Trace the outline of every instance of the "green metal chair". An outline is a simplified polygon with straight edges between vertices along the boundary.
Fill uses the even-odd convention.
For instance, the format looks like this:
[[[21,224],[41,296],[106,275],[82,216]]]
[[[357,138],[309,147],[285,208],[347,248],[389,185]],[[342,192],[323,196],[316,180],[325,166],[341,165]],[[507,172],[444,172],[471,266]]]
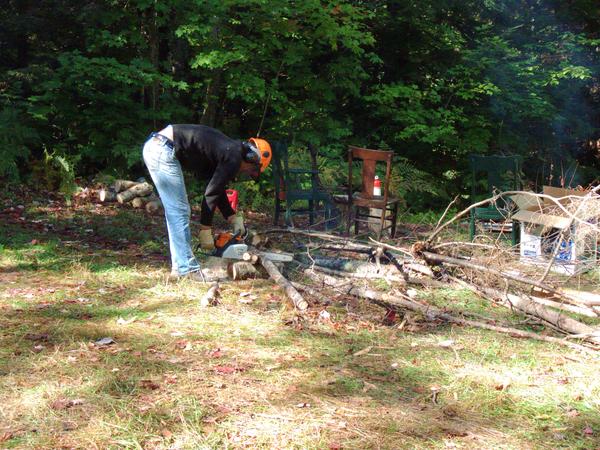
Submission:
[[[506,191],[519,190],[521,186],[520,178],[522,158],[516,155],[510,156],[493,155],[491,156],[469,155],[472,178],[471,204],[490,198],[496,193]],[[470,216],[470,240],[474,239],[476,231],[476,224],[479,220],[490,224],[499,222],[504,223],[509,215],[511,204],[509,199],[500,198],[493,204],[472,209]],[[518,222],[512,221],[511,238],[514,247],[519,241],[519,235]]]
[[[272,145],[273,156],[272,160],[275,194],[275,207],[274,224],[278,225],[281,212],[285,207],[285,223],[289,226],[294,226],[293,217],[299,215],[308,215],[310,225],[314,224],[316,215],[323,215],[326,228],[335,226],[334,209],[330,193],[319,184],[318,169],[294,168],[289,167],[289,161],[288,146],[286,142],[276,141]]]

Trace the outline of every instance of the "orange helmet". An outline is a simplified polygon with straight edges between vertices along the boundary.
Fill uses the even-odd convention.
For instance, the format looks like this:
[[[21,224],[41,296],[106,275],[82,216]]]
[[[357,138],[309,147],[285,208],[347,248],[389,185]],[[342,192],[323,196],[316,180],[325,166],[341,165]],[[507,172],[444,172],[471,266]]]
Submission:
[[[265,140],[258,138],[251,138],[247,141],[249,141],[253,147],[255,147],[256,151],[259,156],[260,172],[263,173],[270,163],[272,156],[272,152],[270,144]]]

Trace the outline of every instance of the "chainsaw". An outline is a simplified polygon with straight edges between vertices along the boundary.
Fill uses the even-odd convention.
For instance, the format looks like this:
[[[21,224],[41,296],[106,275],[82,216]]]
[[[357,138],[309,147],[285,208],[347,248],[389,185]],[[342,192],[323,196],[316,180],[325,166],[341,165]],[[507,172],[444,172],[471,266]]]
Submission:
[[[215,248],[211,255],[214,256],[229,259],[243,259],[243,255],[248,252],[248,245],[244,242],[248,235],[247,229],[244,234],[239,233],[223,232],[216,235],[214,240]]]
[[[289,254],[259,251],[254,249],[250,250],[250,249],[246,242],[248,235],[248,231],[247,228],[244,234],[227,232],[218,233],[215,237],[215,249],[210,255],[227,259],[240,260],[244,260],[244,254],[253,253],[262,258],[277,262],[290,262],[293,260],[293,256]]]

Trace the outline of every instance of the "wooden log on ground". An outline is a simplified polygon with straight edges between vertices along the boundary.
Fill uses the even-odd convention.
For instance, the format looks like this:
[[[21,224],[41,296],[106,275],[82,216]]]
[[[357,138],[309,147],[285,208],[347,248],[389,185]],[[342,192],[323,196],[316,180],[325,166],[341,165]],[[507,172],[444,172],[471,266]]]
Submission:
[[[248,252],[247,252],[242,255],[243,260],[252,264],[257,264],[259,261],[259,256],[256,254]]]
[[[153,191],[153,187],[148,183],[139,183],[117,194],[117,201],[122,204],[127,202],[131,200],[136,197],[142,197],[150,195]]]
[[[131,205],[135,208],[138,209],[144,207],[145,205],[148,201],[146,197],[136,197],[131,201]]]
[[[292,301],[294,305],[298,310],[302,311],[307,310],[308,304],[302,296],[280,272],[272,261],[263,258],[260,262],[270,276],[279,286],[283,288],[287,295]]]
[[[480,328],[502,333],[515,337],[522,338],[528,338],[561,345],[588,352],[590,351],[587,347],[569,342],[563,339],[555,337],[542,335],[510,327],[503,327],[482,322],[465,319],[453,316],[428,305],[423,305],[409,300],[390,297],[389,295],[385,295],[381,300],[381,306],[406,308],[420,313],[429,320],[436,320],[441,319],[448,322]],[[365,298],[375,303],[379,300],[373,291],[368,290],[365,292],[361,292],[360,298]],[[353,295],[360,293],[355,289]]]
[[[563,288],[562,291],[567,295],[575,300],[579,304],[587,305],[592,306],[600,306],[600,295],[595,293],[583,291],[574,290],[574,289]]]
[[[389,267],[384,270],[378,272],[375,265],[368,263],[362,263],[362,265],[358,266],[356,271],[352,272],[332,269],[315,264],[313,264],[296,259],[297,263],[306,268],[312,268],[317,271],[342,278],[365,279],[369,280],[382,279],[402,284],[406,284],[406,279],[398,275],[398,273],[395,268]]]
[[[229,261],[223,258],[211,256],[206,258],[203,265],[205,272],[209,273],[212,276],[219,279],[222,282],[229,278],[228,273],[228,267]]]
[[[131,205],[135,208],[139,208],[137,209],[144,207],[147,203],[157,201],[160,199],[153,193],[149,195],[142,197],[137,197],[132,200],[131,201]]]
[[[574,313],[588,317],[596,318],[599,315],[592,309],[584,306],[572,305],[573,304],[538,297],[534,295],[529,296],[529,298],[537,303],[557,309]]]
[[[227,267],[227,271],[229,278],[236,281],[248,279],[253,278],[268,278],[268,275],[264,269],[262,270],[262,266],[258,266],[246,261],[237,261],[235,262],[230,262]]]
[[[568,334],[586,335],[590,335],[589,341],[600,345],[600,336],[593,336],[596,329],[569,317],[559,311],[551,310],[524,295],[518,295],[509,293],[505,293],[495,289],[486,287],[478,287],[480,291],[486,294],[487,296],[501,300],[507,306],[518,310],[526,314],[539,318],[557,328]]]
[[[103,188],[98,191],[98,197],[101,203],[102,202],[114,202],[116,199],[117,192],[111,187],[107,187],[109,188]]]
[[[320,256],[314,256],[307,254],[297,254],[294,258],[307,265],[315,265],[338,271],[343,271],[353,273],[362,269],[366,271],[371,272],[376,271],[376,267],[365,261],[361,261],[357,260],[340,258],[331,258]],[[366,266],[367,270],[365,270]]]
[[[145,206],[145,210],[150,214],[152,214],[156,213],[162,209],[163,207],[161,202],[160,199],[159,199],[148,202]]]
[[[367,280],[384,279],[388,281],[396,283],[403,286],[407,284],[429,288],[447,288],[449,284],[434,279],[424,278],[389,276],[383,276],[377,275],[373,276],[369,276],[338,271],[317,266],[313,266],[301,265],[306,269],[333,277],[337,277],[338,281],[350,279],[360,279]]]
[[[114,189],[116,193],[119,193],[128,189],[140,183],[134,181],[126,180],[116,180],[113,184],[112,188]]]

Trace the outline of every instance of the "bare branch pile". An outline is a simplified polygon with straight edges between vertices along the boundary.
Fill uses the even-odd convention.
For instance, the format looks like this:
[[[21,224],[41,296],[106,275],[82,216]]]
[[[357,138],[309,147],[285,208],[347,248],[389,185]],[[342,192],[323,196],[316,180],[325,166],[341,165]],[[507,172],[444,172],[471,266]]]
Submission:
[[[416,241],[409,246],[395,245],[374,241],[367,243],[354,241],[336,235],[290,229],[269,230],[263,234],[288,233],[302,250],[295,252],[294,261],[298,269],[291,285],[306,295],[322,299],[337,295],[345,295],[366,300],[402,314],[408,310],[420,313],[425,320],[446,322],[489,329],[518,337],[537,339],[587,351],[600,349],[600,294],[573,287],[573,280],[581,283],[583,271],[596,268],[595,246],[598,233],[597,218],[600,214],[600,198],[597,193],[598,188],[565,203],[565,199],[548,196],[547,203],[552,203],[550,212],[558,210],[565,219],[564,227],[557,231],[550,226],[544,232],[560,234],[552,242],[554,246],[560,246],[561,238],[573,245],[583,247],[578,239],[595,248],[586,248],[586,252],[593,257],[571,274],[552,271],[552,266],[561,262],[554,248],[541,255],[542,264],[534,264],[514,249],[500,236],[483,240],[479,237],[473,242],[442,240],[446,236],[456,236],[447,232],[449,225],[468,215],[469,208],[434,229],[427,239]],[[441,288],[468,289],[483,299],[522,315],[528,320],[556,331],[555,337],[505,324],[499,325],[496,319],[463,311],[444,311],[425,301],[426,296],[415,294],[415,290]],[[544,200],[545,195],[521,192],[499,193],[489,201],[494,202],[499,196],[518,195],[539,196],[537,200]],[[373,287],[382,283],[388,286],[384,291]]]

